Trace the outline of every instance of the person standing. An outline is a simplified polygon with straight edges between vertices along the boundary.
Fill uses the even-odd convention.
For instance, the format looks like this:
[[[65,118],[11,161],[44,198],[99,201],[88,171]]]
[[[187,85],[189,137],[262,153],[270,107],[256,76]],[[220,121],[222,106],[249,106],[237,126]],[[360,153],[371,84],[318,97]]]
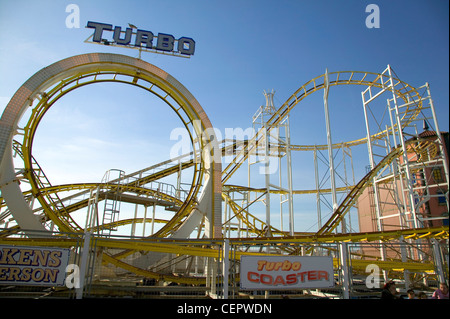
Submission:
[[[391,280],[385,284],[381,293],[381,299],[399,299],[398,294],[395,283]]]
[[[438,289],[433,293],[432,298],[433,299],[449,299],[449,292],[447,283],[441,282]]]
[[[407,292],[408,299],[416,299],[416,297],[415,293],[413,289],[409,289]]]

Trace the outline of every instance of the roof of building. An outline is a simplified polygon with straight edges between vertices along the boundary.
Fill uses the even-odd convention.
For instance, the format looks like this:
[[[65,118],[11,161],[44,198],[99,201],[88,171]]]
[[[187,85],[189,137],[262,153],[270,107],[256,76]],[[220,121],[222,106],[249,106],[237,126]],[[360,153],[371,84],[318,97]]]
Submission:
[[[434,131],[426,130],[422,132],[417,136],[421,138],[427,137],[431,137],[436,136],[436,132]],[[448,134],[448,132],[441,132],[441,134]]]

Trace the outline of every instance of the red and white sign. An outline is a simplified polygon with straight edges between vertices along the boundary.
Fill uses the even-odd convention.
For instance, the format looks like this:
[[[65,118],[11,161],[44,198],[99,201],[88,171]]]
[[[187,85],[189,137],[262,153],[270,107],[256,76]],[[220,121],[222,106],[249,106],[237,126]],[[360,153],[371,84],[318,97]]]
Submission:
[[[241,256],[241,262],[240,281],[241,289],[248,290],[278,290],[329,288],[334,286],[333,269],[333,257],[323,256]]]

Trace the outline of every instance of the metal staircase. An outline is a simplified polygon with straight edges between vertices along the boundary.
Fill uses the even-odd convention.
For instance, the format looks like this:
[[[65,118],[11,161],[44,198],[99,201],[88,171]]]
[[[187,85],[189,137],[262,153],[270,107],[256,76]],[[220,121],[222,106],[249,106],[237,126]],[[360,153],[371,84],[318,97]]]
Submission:
[[[105,174],[102,180],[102,187],[106,190],[104,194],[104,207],[102,221],[102,225],[101,234],[109,237],[112,231],[116,231],[118,227],[115,222],[119,220],[119,216],[121,203],[121,198],[122,188],[124,184],[124,180],[125,172],[121,170],[115,169],[109,169]]]

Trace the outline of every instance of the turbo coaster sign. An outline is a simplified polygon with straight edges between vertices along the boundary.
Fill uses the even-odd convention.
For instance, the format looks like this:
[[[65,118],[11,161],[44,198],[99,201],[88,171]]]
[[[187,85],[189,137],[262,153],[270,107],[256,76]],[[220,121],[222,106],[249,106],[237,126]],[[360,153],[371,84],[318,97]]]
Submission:
[[[333,267],[333,257],[311,256],[241,256],[241,289],[248,290],[269,290],[323,288],[330,288],[334,286]]]

